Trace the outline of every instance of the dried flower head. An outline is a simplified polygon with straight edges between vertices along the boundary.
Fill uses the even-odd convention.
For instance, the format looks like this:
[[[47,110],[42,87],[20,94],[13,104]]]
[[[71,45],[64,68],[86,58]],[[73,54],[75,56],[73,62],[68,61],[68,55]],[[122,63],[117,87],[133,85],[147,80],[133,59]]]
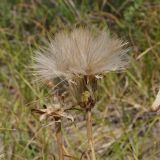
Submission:
[[[35,73],[39,76],[40,80],[49,80],[53,79],[57,77],[63,77],[69,79],[75,76],[86,75],[96,75],[105,73],[111,71],[119,70],[123,70],[126,66],[128,62],[128,57],[127,53],[128,49],[124,48],[126,44],[119,39],[114,38],[109,36],[105,31],[99,32],[95,35],[93,32],[83,28],[79,28],[74,30],[70,32],[63,32],[56,34],[53,40],[51,40],[48,46],[41,50],[36,52],[35,58],[35,62],[34,68],[36,72]]]
[[[63,32],[56,34],[53,40],[51,40],[48,46],[36,52],[35,59],[35,64],[34,66],[35,72],[38,76],[40,81],[52,80],[56,78],[63,78],[69,82],[70,92],[73,96],[73,100],[81,106],[85,108],[89,107],[94,106],[96,99],[95,93],[97,89],[97,75],[99,75],[111,71],[118,71],[124,69],[128,63],[128,57],[127,53],[128,49],[125,47],[126,43],[116,38],[110,37],[108,33],[104,31],[93,33],[93,32],[83,28],[79,28],[69,32]]]

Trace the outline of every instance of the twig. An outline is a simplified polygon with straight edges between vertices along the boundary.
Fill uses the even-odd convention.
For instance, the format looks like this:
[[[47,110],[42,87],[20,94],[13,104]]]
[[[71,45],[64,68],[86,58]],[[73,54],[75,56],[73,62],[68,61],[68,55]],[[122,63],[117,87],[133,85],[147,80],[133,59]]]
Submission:
[[[87,131],[88,143],[90,147],[91,151],[91,160],[96,160],[95,152],[94,147],[93,141],[92,126],[92,121],[91,108],[87,108],[89,109],[86,109],[86,115],[87,127]]]
[[[61,128],[61,118],[57,117],[59,118],[54,119],[56,120],[55,124],[56,130],[56,136],[58,148],[59,160],[64,160],[63,147],[62,137]]]

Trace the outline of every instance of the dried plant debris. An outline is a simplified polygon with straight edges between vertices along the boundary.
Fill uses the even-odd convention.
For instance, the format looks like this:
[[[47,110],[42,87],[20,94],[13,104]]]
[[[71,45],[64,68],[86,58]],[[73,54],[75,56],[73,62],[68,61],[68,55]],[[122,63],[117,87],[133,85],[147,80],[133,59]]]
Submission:
[[[158,93],[152,105],[152,109],[155,111],[160,111],[160,88],[158,92]]]
[[[46,120],[51,120],[59,118],[65,118],[72,121],[73,123],[74,121],[74,120],[73,116],[68,113],[65,112],[65,109],[64,109],[58,105],[51,105],[53,106],[49,105],[51,106],[46,106],[46,108],[42,109],[32,109],[32,112],[35,113],[39,114],[40,116],[39,120],[41,121]]]

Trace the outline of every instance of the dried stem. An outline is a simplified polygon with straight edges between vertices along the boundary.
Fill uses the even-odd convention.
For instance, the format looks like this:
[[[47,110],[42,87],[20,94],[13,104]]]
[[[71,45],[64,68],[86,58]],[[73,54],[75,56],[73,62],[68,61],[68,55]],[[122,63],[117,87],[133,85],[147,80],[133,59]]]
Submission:
[[[90,147],[91,151],[91,160],[96,160],[95,152],[94,147],[93,139],[92,128],[92,121],[91,108],[87,109],[86,108],[86,113],[87,127],[87,131],[88,143]]]
[[[61,118],[56,118],[55,127],[56,125],[56,136],[58,148],[59,160],[64,160],[63,147],[62,137],[61,128]]]

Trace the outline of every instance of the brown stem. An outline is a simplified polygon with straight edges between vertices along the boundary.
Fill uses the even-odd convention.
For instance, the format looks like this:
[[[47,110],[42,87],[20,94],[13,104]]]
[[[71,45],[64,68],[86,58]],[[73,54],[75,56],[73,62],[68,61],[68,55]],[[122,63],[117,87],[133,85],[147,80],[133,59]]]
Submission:
[[[64,160],[63,147],[62,137],[61,128],[61,118],[56,118],[55,127],[56,125],[56,136],[58,148],[59,160]]]
[[[87,126],[87,131],[88,143],[90,147],[91,151],[91,160],[96,160],[96,158],[94,148],[93,138],[92,127],[92,121],[91,108],[90,108],[86,110],[87,114],[86,112],[87,116],[86,114]]]

